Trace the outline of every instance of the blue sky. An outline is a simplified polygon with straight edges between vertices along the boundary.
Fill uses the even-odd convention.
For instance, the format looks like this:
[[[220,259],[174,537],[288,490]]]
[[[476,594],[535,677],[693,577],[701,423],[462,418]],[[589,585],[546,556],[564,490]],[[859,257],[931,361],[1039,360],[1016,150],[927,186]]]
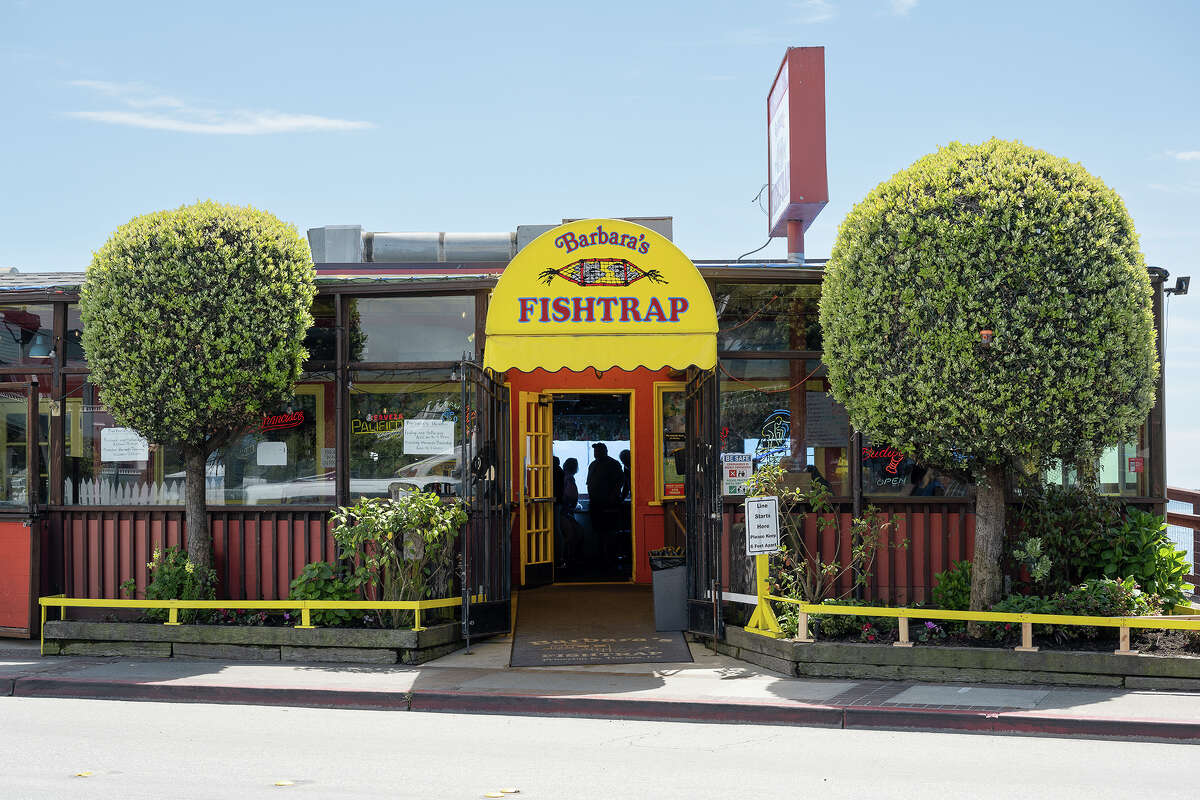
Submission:
[[[786,45],[826,46],[830,203],[807,234],[806,254],[827,257],[841,217],[874,185],[945,141],[1011,137],[1080,162],[1122,194],[1132,213],[1149,263],[1200,278],[1200,48],[1200,2],[1013,2],[975,3],[927,0],[808,0],[804,2],[556,3],[73,3],[0,1],[0,104],[8,121],[0,130],[4,168],[0,191],[0,264],[27,271],[81,269],[112,230],[136,214],[206,198],[264,207],[301,227],[356,222],[371,230],[499,230],[581,216],[674,215],[677,242],[694,258],[732,258],[766,241],[766,219],[753,200],[766,178],[765,96]],[[1194,295],[1170,303],[1168,356],[1169,483],[1199,488],[1200,288]],[[778,239],[762,255],[784,256]]]

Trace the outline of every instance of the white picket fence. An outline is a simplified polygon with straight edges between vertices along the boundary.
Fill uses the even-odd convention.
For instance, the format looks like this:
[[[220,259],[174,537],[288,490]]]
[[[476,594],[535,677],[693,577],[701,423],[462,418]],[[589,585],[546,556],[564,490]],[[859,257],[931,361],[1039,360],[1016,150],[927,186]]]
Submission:
[[[120,483],[109,480],[94,480],[88,479],[80,482],[77,497],[70,480],[64,481],[64,500],[67,505],[183,505],[184,499],[184,481],[168,481],[161,483]],[[206,502],[211,505],[224,505],[224,491],[223,480],[219,477],[214,481],[210,476],[206,488]]]

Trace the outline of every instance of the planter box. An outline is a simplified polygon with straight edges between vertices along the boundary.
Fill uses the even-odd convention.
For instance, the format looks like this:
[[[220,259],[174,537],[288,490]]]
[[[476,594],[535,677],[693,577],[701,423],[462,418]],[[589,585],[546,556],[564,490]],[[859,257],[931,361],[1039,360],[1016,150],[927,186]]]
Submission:
[[[70,655],[209,658],[226,660],[337,662],[388,664],[418,664],[440,657],[461,647],[461,627],[457,622],[435,625],[421,631],[376,629],[362,629],[192,625],[169,626],[155,623],[89,622],[71,621],[47,621],[43,631],[45,655]]]
[[[1200,690],[1200,657],[1179,656],[1119,655],[1108,653],[1063,651],[1018,652],[1001,648],[950,647],[918,644],[910,648],[847,642],[823,642],[805,643],[764,637],[734,626],[727,626],[725,641],[717,644],[720,652],[792,676],[805,677],[1031,684],[1054,684],[1151,689]]]

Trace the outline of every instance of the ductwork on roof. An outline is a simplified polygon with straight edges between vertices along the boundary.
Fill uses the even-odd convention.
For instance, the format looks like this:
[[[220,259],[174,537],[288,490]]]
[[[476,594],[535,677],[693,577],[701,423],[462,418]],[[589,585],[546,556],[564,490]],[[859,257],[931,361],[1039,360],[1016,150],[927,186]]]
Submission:
[[[547,225],[519,225],[515,232],[364,232],[360,225],[333,225],[311,228],[307,232],[314,262],[320,264],[378,263],[383,264],[430,264],[441,263],[464,264],[487,262],[506,263],[535,238],[557,226]],[[669,239],[673,238],[673,217],[634,217],[625,219],[651,228]]]
[[[430,263],[461,262],[509,262],[517,252],[517,233],[450,233],[446,232],[372,233],[363,233],[363,248],[364,260],[369,262],[398,263],[426,262]]]

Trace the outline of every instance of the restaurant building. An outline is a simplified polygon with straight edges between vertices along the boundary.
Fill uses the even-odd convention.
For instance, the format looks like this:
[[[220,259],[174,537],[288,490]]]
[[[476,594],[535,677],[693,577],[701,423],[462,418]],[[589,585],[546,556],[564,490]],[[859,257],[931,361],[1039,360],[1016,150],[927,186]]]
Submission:
[[[934,574],[972,553],[973,490],[962,480],[928,471],[888,444],[865,441],[827,391],[818,318],[822,263],[691,261],[671,242],[671,218],[584,220],[497,234],[371,233],[350,225],[309,230],[319,277],[305,370],[292,398],[209,461],[207,494],[221,597],[285,599],[291,579],[310,561],[335,557],[327,521],[332,507],[419,489],[464,499],[473,506],[469,547],[474,588],[498,604],[489,618],[481,606],[479,632],[506,624],[510,589],[566,581],[650,582],[649,551],[667,545],[687,546],[695,627],[710,630],[713,598],[733,603],[753,593],[742,539],[742,479],[764,462],[783,465],[798,485],[824,481],[835,497],[844,533],[850,516],[870,504],[898,523],[893,536],[909,545],[881,552],[868,594],[898,603],[928,600]],[[129,577],[143,588],[153,547],[183,542],[183,465],[173,449],[146,442],[116,424],[101,403],[80,345],[79,274],[29,275],[0,274],[0,411],[3,608],[0,631],[11,636],[35,633],[31,604],[39,594],[113,598]],[[1103,491],[1161,508],[1165,492],[1160,402],[1134,439],[1107,452],[1099,467]],[[599,442],[620,465],[617,495],[598,503],[587,477]],[[565,512],[561,488],[556,494],[553,457],[573,467],[579,503]],[[1155,311],[1161,312],[1162,280],[1154,277]]]
[[[745,476],[767,462],[785,467],[793,485],[826,484],[834,498],[839,525],[805,534],[827,554],[849,536],[850,519],[869,505],[896,522],[889,535],[908,546],[881,548],[866,595],[892,604],[927,601],[937,572],[972,554],[974,489],[961,479],[923,468],[889,443],[865,441],[828,393],[818,313],[824,262],[804,258],[803,234],[827,200],[824,129],[824,68],[822,48],[789,49],[768,98],[770,232],[789,240],[787,261],[691,260],[674,245],[671,217],[571,220],[495,233],[384,233],[339,224],[308,231],[318,276],[306,367],[292,397],[208,461],[207,494],[220,598],[282,600],[305,563],[336,558],[328,522],[331,510],[359,500],[425,490],[463,499],[472,509],[468,534],[462,538],[472,629],[480,634],[507,629],[512,590],[558,582],[649,583],[652,549],[686,547],[691,629],[719,635],[723,612],[752,599],[751,560],[745,555],[742,507]],[[128,579],[144,590],[152,551],[184,541],[183,465],[178,453],[119,426],[102,404],[81,346],[80,273],[28,275],[0,273],[0,635],[35,636],[38,595],[116,598]],[[1162,510],[1165,490],[1161,380],[1158,401],[1135,437],[1107,452],[1099,465],[1103,491]],[[1156,323],[1161,319],[1164,275],[1152,269]]]

